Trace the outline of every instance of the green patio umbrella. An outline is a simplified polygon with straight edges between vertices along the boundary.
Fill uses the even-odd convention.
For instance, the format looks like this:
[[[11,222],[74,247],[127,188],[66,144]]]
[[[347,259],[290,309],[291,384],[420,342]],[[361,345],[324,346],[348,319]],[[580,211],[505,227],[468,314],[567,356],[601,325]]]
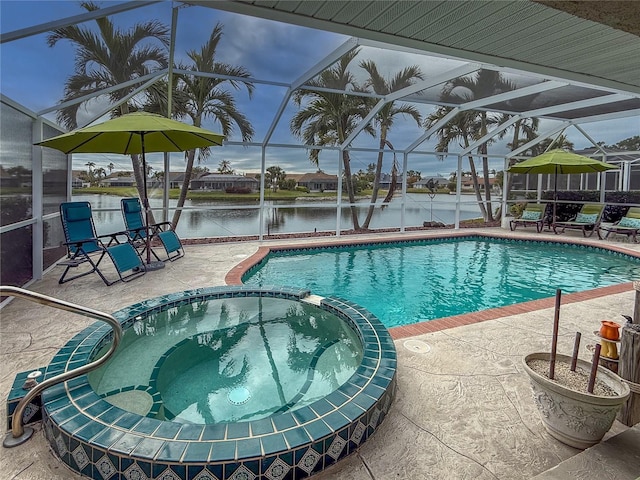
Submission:
[[[552,222],[555,222],[556,214],[557,192],[557,176],[560,174],[572,174],[602,172],[607,170],[618,169],[618,166],[607,163],[560,149],[554,149],[516,164],[508,168],[508,173],[531,174],[554,174],[554,193],[553,216]]]
[[[56,149],[66,154],[77,153],[114,153],[126,155],[140,154],[142,158],[144,185],[144,195],[143,202],[145,210],[147,229],[149,222],[149,204],[147,192],[146,165],[145,152],[182,152],[197,148],[222,145],[223,135],[167,118],[160,115],[144,112],[135,112],[117,117],[96,125],[81,128],[65,134],[51,138],[35,144]],[[149,232],[147,230],[147,264],[151,264],[150,257]]]

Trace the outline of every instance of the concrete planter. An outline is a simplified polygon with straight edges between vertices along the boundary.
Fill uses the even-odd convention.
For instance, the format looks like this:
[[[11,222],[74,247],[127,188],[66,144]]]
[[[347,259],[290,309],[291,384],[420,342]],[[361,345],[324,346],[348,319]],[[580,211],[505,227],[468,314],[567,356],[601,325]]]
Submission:
[[[550,353],[533,353],[526,356],[523,360],[524,368],[530,378],[535,402],[540,412],[545,429],[554,437],[564,443],[576,448],[584,449],[594,445],[600,441],[611,427],[615,419],[617,411],[630,395],[630,388],[617,375],[602,367],[598,367],[597,380],[605,383],[616,392],[619,396],[601,396],[573,390],[554,382],[532,370],[528,365],[529,360],[544,360],[548,362],[550,357]],[[578,366],[587,371],[591,371],[591,363],[578,359]],[[555,362],[571,363],[571,357],[558,354]]]

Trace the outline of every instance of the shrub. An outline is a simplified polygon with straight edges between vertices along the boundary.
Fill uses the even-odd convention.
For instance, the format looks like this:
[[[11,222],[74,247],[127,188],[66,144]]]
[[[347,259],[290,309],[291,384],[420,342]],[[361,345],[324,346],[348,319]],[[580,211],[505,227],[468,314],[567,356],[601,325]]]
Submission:
[[[251,188],[249,187],[227,187],[225,190],[226,193],[237,194],[248,194],[252,192]]]

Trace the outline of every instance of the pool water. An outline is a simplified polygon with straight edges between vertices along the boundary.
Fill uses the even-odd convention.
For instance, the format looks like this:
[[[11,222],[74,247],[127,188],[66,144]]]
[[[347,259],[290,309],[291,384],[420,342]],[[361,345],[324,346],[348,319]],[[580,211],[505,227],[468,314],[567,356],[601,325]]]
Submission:
[[[173,422],[207,424],[256,420],[278,413],[294,411],[328,395],[350,378],[362,361],[362,343],[353,329],[339,317],[315,306],[291,300],[257,297],[206,300],[139,317],[126,331],[118,351],[108,363],[88,375],[92,388],[107,401],[139,414]]]
[[[244,284],[257,286],[268,285],[283,285],[308,288],[317,294],[335,296],[351,300],[365,307],[380,319],[385,326],[392,327],[554,296],[558,288],[567,294],[630,281],[640,276],[640,259],[580,245],[511,240],[446,239],[415,242],[405,242],[298,250],[272,251],[257,267],[250,270],[243,279]]]

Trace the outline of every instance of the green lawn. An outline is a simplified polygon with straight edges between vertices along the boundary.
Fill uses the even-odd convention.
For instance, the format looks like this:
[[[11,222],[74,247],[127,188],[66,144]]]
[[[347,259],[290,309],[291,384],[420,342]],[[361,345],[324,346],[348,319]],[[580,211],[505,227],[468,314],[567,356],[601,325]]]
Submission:
[[[260,197],[258,192],[246,194],[232,194],[224,192],[200,191],[189,191],[187,198],[194,200],[210,200],[223,201],[254,200],[258,201]],[[336,197],[336,192],[318,192],[308,193],[297,191],[278,190],[277,192],[267,191],[265,194],[265,200],[292,200],[310,198],[327,198]],[[137,189],[129,187],[91,187],[87,188],[73,189],[73,195],[94,194],[112,195],[122,197],[133,197],[137,196]],[[162,196],[162,191],[158,189],[149,189],[149,197],[154,198],[158,198]],[[179,189],[169,189],[169,199],[178,199],[180,191]],[[429,193],[424,189],[409,189],[408,193],[419,193],[424,194]],[[366,190],[358,193],[358,197],[367,197],[371,195],[371,190]],[[379,199],[385,196],[387,191],[381,191],[379,195]],[[343,192],[343,198],[346,198],[346,192]]]

